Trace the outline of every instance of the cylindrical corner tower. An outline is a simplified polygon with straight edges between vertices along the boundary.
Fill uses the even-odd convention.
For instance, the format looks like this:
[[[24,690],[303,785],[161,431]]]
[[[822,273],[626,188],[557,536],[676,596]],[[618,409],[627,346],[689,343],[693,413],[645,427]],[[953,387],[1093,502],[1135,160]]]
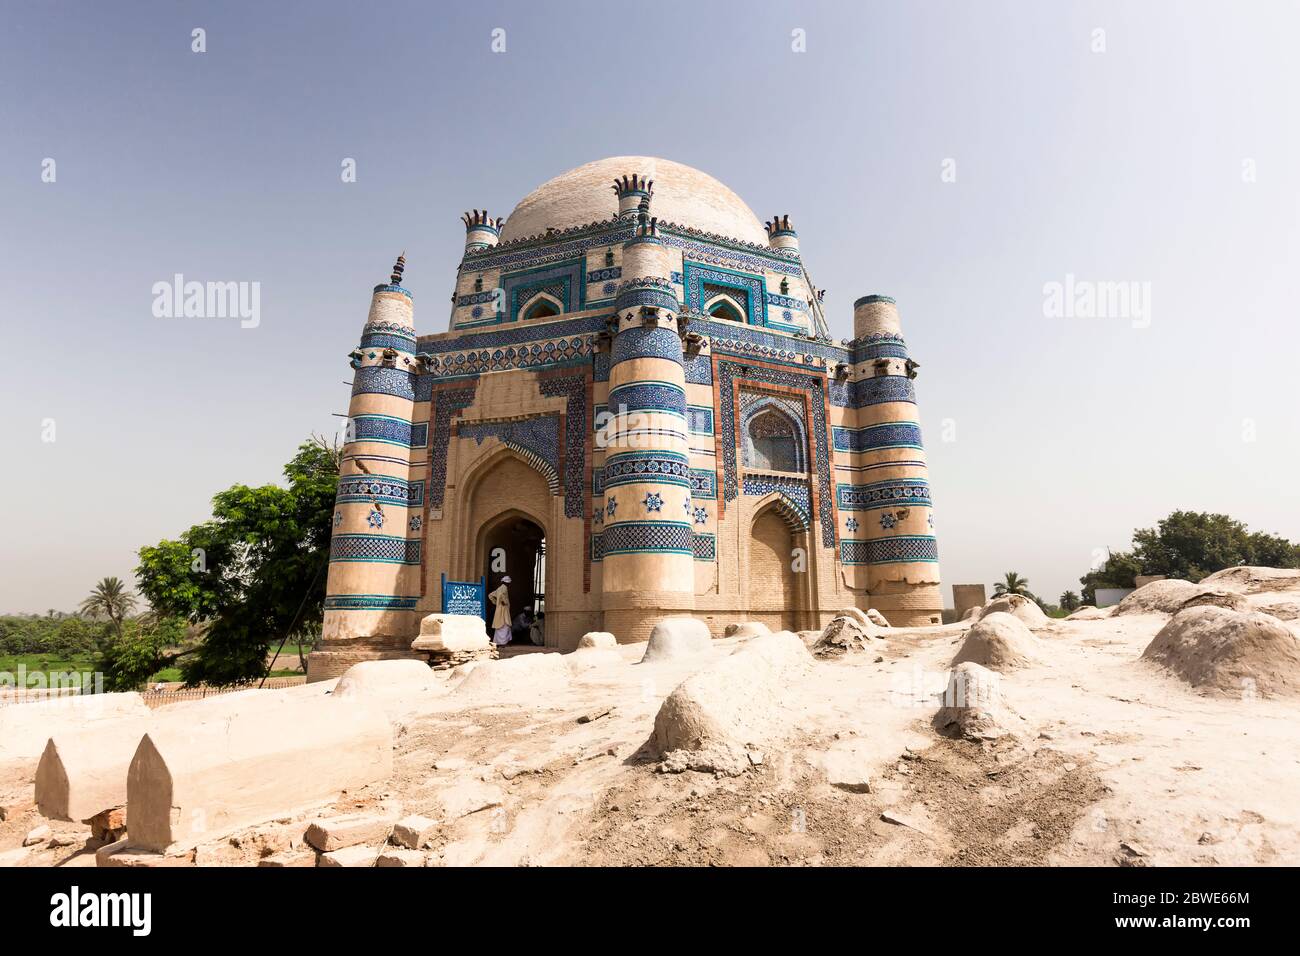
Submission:
[[[635,219],[643,200],[648,201],[653,194],[653,182],[646,177],[636,173],[616,179],[612,187],[618,199],[618,219]]]
[[[604,468],[605,505],[602,583],[605,628],[624,642],[645,641],[654,625],[664,618],[694,611],[693,529],[683,348],[678,324],[679,304],[671,281],[669,250],[658,237],[656,221],[649,218],[649,188],[639,199],[637,234],[623,245],[622,268],[625,277],[616,294],[616,327],[612,346],[608,409],[612,417]],[[636,175],[624,181],[645,183]]]
[[[498,245],[502,218],[491,219],[486,210],[472,210],[461,215],[466,228],[465,252],[469,253],[489,248]]]
[[[354,378],[334,516],[321,645],[308,658],[308,681],[334,678],[357,661],[412,656],[409,645],[417,630],[421,541],[410,496],[410,457],[416,364],[412,297],[400,284],[405,260],[398,258],[389,284],[375,286],[359,349],[351,353]]]
[[[854,374],[862,429],[864,464],[870,479],[859,491],[864,507],[867,586],[870,605],[881,611],[895,627],[941,623],[943,606],[927,464],[923,450],[913,382],[916,366],[907,353],[895,300],[886,296],[868,295],[854,303]]]
[[[797,232],[792,228],[788,215],[778,216],[765,223],[770,246],[784,254],[797,256],[799,252],[799,242]]]

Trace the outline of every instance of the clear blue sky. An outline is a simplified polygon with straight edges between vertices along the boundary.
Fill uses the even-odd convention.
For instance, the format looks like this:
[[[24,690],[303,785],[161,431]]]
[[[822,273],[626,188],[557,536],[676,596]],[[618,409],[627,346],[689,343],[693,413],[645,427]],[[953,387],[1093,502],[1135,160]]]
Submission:
[[[851,301],[867,292],[895,295],[917,360],[945,585],[991,581],[1014,568],[1049,600],[1076,584],[1098,548],[1127,546],[1131,532],[1178,507],[1229,512],[1256,528],[1300,539],[1297,265],[1300,261],[1300,60],[1293,52],[1300,21],[1295,3],[652,3],[11,3],[0,36],[0,303],[7,357],[0,393],[4,416],[0,612],[72,608],[101,575],[131,576],[136,550],[206,518],[211,495],[232,484],[271,482],[308,432],[331,431],[347,404],[348,362],[374,286],[404,248],[421,332],[443,331],[468,207],[504,215],[533,187],[568,168],[611,154],[653,154],[696,166],[726,182],[761,215],[790,212],[837,338],[851,335]],[[192,279],[260,281],[262,323],[154,318],[151,287],[179,272]],[[1150,282],[1151,320],[1045,317],[1043,285],[1066,279]],[[339,181],[343,158],[357,159],[358,182]],[[207,53],[190,52],[193,28],[206,29]],[[506,53],[490,52],[493,28],[506,29]],[[43,159],[56,160],[57,182],[41,182]],[[806,53],[791,51],[793,29],[806,30]],[[956,160],[956,182],[941,179],[945,159]],[[42,442],[43,420],[54,419],[56,441]]]

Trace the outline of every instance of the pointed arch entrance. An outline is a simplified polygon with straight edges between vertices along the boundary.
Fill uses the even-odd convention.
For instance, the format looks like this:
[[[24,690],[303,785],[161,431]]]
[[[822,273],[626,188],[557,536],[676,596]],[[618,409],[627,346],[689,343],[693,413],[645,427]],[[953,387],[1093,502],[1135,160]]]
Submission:
[[[532,617],[545,612],[546,578],[546,532],[542,525],[522,513],[512,510],[499,516],[482,530],[479,551],[481,573],[487,578],[489,589],[495,589],[506,575],[511,578],[507,584],[512,618],[527,610]]]
[[[466,510],[469,539],[467,550],[469,579],[486,576],[488,593],[495,590],[507,575],[511,617],[515,618],[526,608],[535,614],[545,612],[547,591],[553,591],[553,576],[546,560],[547,543],[553,540],[550,530],[556,501],[545,477],[513,450],[502,449],[475,468],[467,484]],[[487,625],[491,624],[494,609],[489,605]]]
[[[779,498],[759,508],[754,516],[749,537],[747,583],[750,618],[762,621],[774,630],[800,630],[805,615],[807,582],[809,575],[806,529],[796,514]]]

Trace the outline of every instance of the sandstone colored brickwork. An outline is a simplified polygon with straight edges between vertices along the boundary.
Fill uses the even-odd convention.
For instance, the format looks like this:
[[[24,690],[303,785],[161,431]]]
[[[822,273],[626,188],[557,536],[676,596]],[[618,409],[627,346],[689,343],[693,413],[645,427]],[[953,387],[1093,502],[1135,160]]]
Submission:
[[[412,543],[403,565],[340,559],[331,566],[325,638],[308,665],[310,680],[337,675],[361,659],[408,655],[422,617],[441,610],[441,580],[500,583],[489,554],[518,527],[539,529],[545,544],[546,645],[568,650],[588,631],[609,631],[621,642],[645,641],[658,619],[693,613],[718,636],[727,624],[751,619],[775,629],[820,630],[842,606],[875,607],[895,626],[939,622],[943,607],[929,498],[916,494],[895,507],[879,484],[927,486],[928,474],[898,309],[886,296],[867,296],[854,306],[854,342],[840,346],[818,332],[820,305],[800,263],[798,236],[784,217],[764,226],[738,196],[711,176],[666,160],[616,156],[558,176],[524,198],[504,223],[486,213],[466,214],[466,251],[457,276],[449,331],[414,338],[413,298],[396,282],[377,287],[355,362],[358,385],[350,414],[388,416],[424,438],[405,448],[359,439],[344,452],[378,473],[420,486],[420,505],[382,505],[384,534],[404,534]],[[802,450],[800,471],[772,472],[749,460],[746,418],[759,403],[790,417]],[[613,459],[631,438],[650,456],[688,462],[691,493],[666,472],[645,472],[633,483],[605,484],[622,475]],[[370,504],[341,498],[336,539],[343,550],[360,550],[354,535],[374,532]],[[618,403],[643,401],[637,422],[601,431],[596,412],[610,411],[611,391]],[[527,568],[510,585],[513,612],[534,593]],[[378,323],[397,329],[392,356],[375,346]],[[406,378],[374,370],[386,361]],[[404,606],[377,609],[390,596]]]

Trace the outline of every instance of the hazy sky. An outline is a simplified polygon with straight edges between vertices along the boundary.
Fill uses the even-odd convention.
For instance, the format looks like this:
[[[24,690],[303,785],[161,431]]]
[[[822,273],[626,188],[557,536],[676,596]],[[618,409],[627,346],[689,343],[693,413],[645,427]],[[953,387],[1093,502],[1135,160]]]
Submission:
[[[1300,539],[1297,264],[1300,260],[1300,60],[1293,51],[1300,24],[1296,3],[668,3],[7,3],[0,38],[0,298],[5,346],[0,612],[71,609],[102,575],[131,576],[137,550],[207,517],[212,494],[233,484],[270,482],[310,431],[333,431],[349,397],[349,365],[371,292],[404,248],[420,332],[444,331],[467,207],[504,215],[533,187],[570,167],[612,154],[655,154],[693,165],[728,183],[761,217],[789,211],[836,337],[851,336],[851,302],[869,292],[896,296],[912,352],[930,462],[944,584],[992,581],[1013,568],[1051,601],[1087,570],[1096,549],[1128,546],[1131,532],[1178,508],[1226,511],[1256,528]],[[237,319],[155,318],[151,287],[178,272],[191,279],[261,282],[261,324],[243,329]],[[1046,315],[1044,286],[1080,281],[1150,283],[1149,314],[1103,317]],[[343,159],[357,160],[357,183],[340,182]],[[193,29],[205,29],[207,52],[191,52]],[[506,53],[489,48],[496,27],[506,30]],[[805,30],[806,52],[793,52],[793,30]],[[44,160],[55,160],[56,181],[42,182]]]

